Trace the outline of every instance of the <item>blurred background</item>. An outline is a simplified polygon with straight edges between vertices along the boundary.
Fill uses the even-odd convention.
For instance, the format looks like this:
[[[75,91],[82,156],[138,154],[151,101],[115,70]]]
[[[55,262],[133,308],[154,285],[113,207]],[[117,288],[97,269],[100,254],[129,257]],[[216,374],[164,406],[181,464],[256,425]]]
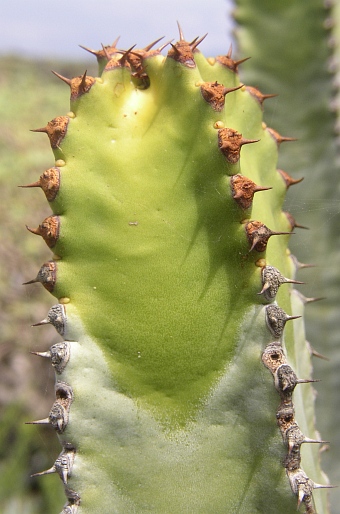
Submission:
[[[18,0],[14,3],[4,0],[1,7],[0,34],[0,218],[1,227],[0,254],[0,474],[0,512],[4,514],[54,514],[61,511],[63,504],[60,481],[53,475],[31,479],[30,474],[50,468],[61,448],[51,427],[24,425],[25,421],[46,417],[54,399],[54,375],[48,360],[31,355],[29,351],[45,351],[54,343],[60,340],[52,327],[30,327],[45,317],[54,299],[38,284],[23,286],[23,282],[33,279],[42,263],[50,259],[51,253],[40,239],[28,233],[25,226],[36,227],[50,212],[42,191],[35,189],[26,190],[17,187],[37,180],[40,174],[54,163],[46,136],[32,133],[28,130],[44,126],[50,119],[66,113],[69,107],[69,89],[50,73],[52,69],[67,77],[81,75],[87,68],[90,75],[96,75],[96,60],[77,45],[100,50],[101,44],[110,44],[120,35],[120,48],[127,48],[136,43],[139,48],[164,35],[164,41],[178,38],[177,21],[181,24],[185,37],[190,40],[209,32],[200,48],[207,57],[227,53],[233,38],[232,3],[224,0],[176,0],[157,2],[153,0],[96,1],[60,0],[56,3],[49,0]],[[312,180],[310,190],[288,192],[287,207],[299,223],[311,226],[312,230],[300,232],[294,251],[300,261],[311,262],[321,267],[307,270],[298,278],[309,283],[304,292],[307,296],[327,296],[329,300],[308,306],[307,336],[318,351],[333,359],[332,364],[322,361],[317,362],[316,378],[324,379],[318,387],[317,407],[322,436],[332,441],[333,433],[338,434],[339,407],[338,372],[339,357],[334,357],[340,320],[334,307],[339,297],[338,260],[329,258],[328,249],[315,244],[325,227],[331,223],[335,228],[339,217],[338,197],[332,197],[326,205],[316,182]],[[339,447],[335,444],[324,460],[324,466],[334,484],[340,481],[338,466]],[[267,122],[276,128],[280,122],[279,113],[285,99],[283,95],[271,100]],[[302,175],[296,158],[296,165],[286,170],[296,178]],[[335,506],[339,494],[331,492]],[[285,136],[297,135],[291,122],[292,130]],[[263,93],[277,93],[266,88]],[[289,150],[284,151],[289,162]]]

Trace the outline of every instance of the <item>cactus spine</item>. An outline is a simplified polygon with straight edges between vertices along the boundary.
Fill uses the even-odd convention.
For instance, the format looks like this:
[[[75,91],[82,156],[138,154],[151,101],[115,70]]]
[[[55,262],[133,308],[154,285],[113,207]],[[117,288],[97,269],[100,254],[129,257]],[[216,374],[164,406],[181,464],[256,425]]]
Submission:
[[[51,423],[60,438],[62,451],[50,469],[36,474],[57,473],[64,482],[67,501],[62,513],[158,513],[295,512],[297,505],[309,512],[327,512],[324,492],[314,490],[326,484],[318,464],[318,438],[313,422],[310,353],[306,344],[302,319],[305,299],[291,288],[300,265],[286,247],[296,222],[281,209],[288,186],[300,181],[277,169],[278,147],[293,138],[282,136],[262,122],[263,101],[269,96],[240,83],[237,72],[240,61],[233,60],[231,53],[207,60],[197,48],[203,38],[187,42],[180,29],[180,40],[171,46],[165,58],[152,44],[143,49],[117,50],[116,43],[96,53],[100,77],[60,78],[71,87],[71,111],[35,131],[47,133],[56,161],[32,186],[42,188],[53,212],[30,232],[41,236],[54,253],[52,260],[44,264],[33,281],[41,282],[59,301],[38,325],[53,324],[63,340],[39,355],[50,358],[56,373],[56,400],[46,418],[32,423]]]

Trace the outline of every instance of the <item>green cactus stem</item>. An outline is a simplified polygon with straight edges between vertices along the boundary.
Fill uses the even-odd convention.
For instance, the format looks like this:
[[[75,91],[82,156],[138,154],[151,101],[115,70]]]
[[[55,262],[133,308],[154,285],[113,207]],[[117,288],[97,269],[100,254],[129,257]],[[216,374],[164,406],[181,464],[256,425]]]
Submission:
[[[269,96],[241,84],[236,70],[244,60],[234,61],[231,53],[207,60],[197,48],[203,38],[187,42],[180,29],[179,42],[171,44],[166,57],[151,44],[142,49],[118,50],[115,45],[94,53],[98,57],[100,77],[91,78],[86,73],[71,80],[55,74],[71,87],[71,111],[35,131],[47,133],[56,160],[32,186],[43,189],[53,213],[30,232],[41,236],[54,254],[31,282],[39,282],[58,299],[45,318],[35,325],[53,324],[63,340],[38,356],[49,357],[56,373],[56,399],[47,417],[34,423],[49,423],[57,432],[63,449],[50,468],[35,475],[57,473],[64,484],[67,500],[63,514],[127,513],[293,513],[299,507],[310,513],[327,513],[325,491],[313,491],[328,484],[319,467],[318,446],[323,443],[314,428],[313,410],[314,394],[311,384],[310,352],[303,333],[303,301],[292,289],[299,266],[287,247],[293,227],[282,208],[287,188],[300,181],[277,169],[278,146],[294,138],[283,136],[263,123],[263,101]]]

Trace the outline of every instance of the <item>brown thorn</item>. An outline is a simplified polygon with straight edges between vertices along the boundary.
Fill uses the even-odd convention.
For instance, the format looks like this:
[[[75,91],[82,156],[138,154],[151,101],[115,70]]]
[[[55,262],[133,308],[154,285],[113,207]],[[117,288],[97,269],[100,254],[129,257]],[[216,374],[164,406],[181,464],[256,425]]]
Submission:
[[[26,188],[41,187],[41,185],[40,180],[39,180],[35,182],[27,185],[19,185],[18,187],[22,188]]]
[[[322,354],[318,352],[314,349],[312,347],[312,355],[323,360],[330,361],[330,359]]]
[[[283,210],[283,215],[284,213],[288,221],[292,228],[293,230],[295,227],[298,228],[305,229],[309,230],[309,227],[301,225],[302,224],[297,223],[295,219],[290,212],[284,211]]]
[[[35,277],[35,279],[28,281],[24,283],[21,284],[23,285],[27,285],[39,282],[39,279],[38,281]]]
[[[172,48],[177,54],[178,55],[180,56],[181,55],[180,52],[175,45],[170,42],[170,44]]]
[[[197,48],[199,44],[201,44],[206,37],[207,37],[208,33],[206,33],[206,34],[197,40],[194,44],[192,43],[190,43],[190,45],[193,52],[196,48]]]
[[[136,44],[135,44],[123,53],[119,60],[121,64],[124,64],[130,52],[131,54],[134,47],[135,49]],[[137,56],[139,55],[137,54],[136,54]]]
[[[284,283],[288,283],[295,284],[303,285],[306,283],[304,282],[291,279],[288,279],[286,277]]]
[[[240,142],[240,146],[242,146],[248,144],[255,143],[260,141],[260,139],[255,140],[245,139],[242,138]]]
[[[325,444],[330,444],[330,442],[328,441],[320,440],[316,440],[305,437],[304,441],[302,442],[307,443]]]
[[[34,421],[25,422],[25,424],[33,424],[31,425],[40,424],[50,424],[50,420],[49,418],[45,418],[43,419],[42,419]]]
[[[315,265],[314,264],[310,264],[300,263],[296,257],[292,254],[291,253],[290,258],[291,258],[293,262],[295,267],[297,270],[302,269],[315,267]]]
[[[320,382],[322,381],[319,379],[299,379],[296,382],[296,384],[313,383]]]
[[[31,354],[39,356],[45,358],[51,358],[51,352],[47,351],[49,352],[40,352],[30,351]]]
[[[183,32],[180,25],[178,21],[177,20],[177,24],[179,32],[180,41],[185,41],[185,39],[183,33]]]
[[[83,74],[79,88],[79,90],[81,93],[85,93],[86,91],[86,84],[87,70],[85,70],[84,74]]]
[[[276,97],[279,95],[277,94],[262,94],[262,96],[263,100],[264,100]]]
[[[306,304],[315,302],[324,300],[328,299],[325,297],[304,297],[303,299]]]
[[[304,180],[304,177],[303,177],[299,179],[294,179],[286,172],[280,169],[277,169],[277,170],[280,174],[284,180],[286,184],[287,189],[292,185],[298,184]]]
[[[111,59],[111,57],[103,43],[101,43],[102,49],[107,60],[110,61]]]
[[[314,489],[320,489],[324,488],[322,489],[338,488],[340,486],[336,485],[332,485],[324,484],[326,485],[322,484],[314,483],[313,488]]]
[[[234,61],[234,65],[236,68],[241,64],[245,62],[250,59],[251,59],[251,57],[247,57],[240,60],[236,61]]]
[[[40,132],[48,134],[48,132],[47,127],[41,127],[43,128],[34,129],[30,129],[30,131],[35,132]]]
[[[312,268],[317,266],[314,264],[302,263],[298,262],[298,267],[299,269]]]
[[[223,93],[223,94],[225,97],[228,93],[233,92],[242,88],[243,86],[244,88],[244,84],[240,84],[239,86],[232,88],[224,88]]]
[[[298,316],[288,316],[286,317],[286,321],[297,319],[302,318],[302,316],[300,315]]]
[[[71,79],[69,79],[66,77],[65,77],[58,73],[53,70],[50,71],[53,73],[53,74],[64,82],[71,87]]]
[[[324,300],[327,298],[325,297],[307,297],[303,295],[300,291],[296,290],[294,290],[295,292],[295,294],[297,294],[302,303],[305,305],[309,303],[317,302],[318,301]]]
[[[118,36],[114,41],[111,46],[115,48],[117,45],[120,38],[120,36]]]
[[[286,142],[297,141],[297,138],[282,136],[275,130],[269,127],[267,127],[267,129],[270,134],[277,143],[279,146],[282,142]]]
[[[164,50],[164,48],[167,48],[165,47],[172,43],[173,39],[171,40],[166,43],[165,43],[158,48],[157,51],[160,52]]]
[[[164,36],[160,38],[151,43],[145,47],[144,48],[143,50],[146,52],[150,51],[153,46],[157,44],[157,43],[163,39],[164,39],[165,36]]]
[[[30,475],[31,477],[42,476],[48,474],[56,473],[56,469],[55,466],[52,466],[50,469]]]
[[[256,185],[254,191],[254,192],[258,192],[265,191],[273,189],[273,187],[267,187]]]
[[[37,323],[31,325],[32,327],[41,326],[47,324],[51,324],[49,323],[51,322],[46,319],[43,320]]]
[[[195,44],[198,39],[198,35],[195,39],[194,37],[194,41],[193,39],[189,44],[189,46],[191,46]]]
[[[92,54],[96,56],[97,57],[98,55],[98,51],[96,51],[87,47],[82,45],[78,45],[79,47]]]
[[[25,225],[27,230],[36,235],[41,235],[40,231],[39,230],[39,226],[37,229],[33,229],[31,228],[26,225]]]

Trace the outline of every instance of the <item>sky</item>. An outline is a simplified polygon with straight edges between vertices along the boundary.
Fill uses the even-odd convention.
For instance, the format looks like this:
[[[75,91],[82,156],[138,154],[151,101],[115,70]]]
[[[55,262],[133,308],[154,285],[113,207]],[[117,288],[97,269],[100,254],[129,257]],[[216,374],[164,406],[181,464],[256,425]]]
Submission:
[[[0,54],[13,53],[26,57],[39,57],[79,59],[84,57],[84,51],[79,48],[80,44],[93,49],[99,49],[102,43],[106,45],[111,43],[120,35],[119,47],[125,49],[135,44],[141,48],[159,37],[165,36],[164,42],[178,38],[177,19],[181,25],[185,38],[189,41],[208,32],[208,36],[200,47],[205,54],[211,56],[227,52],[231,42],[231,33],[232,29],[230,0],[65,0],[1,0],[0,37]]]

